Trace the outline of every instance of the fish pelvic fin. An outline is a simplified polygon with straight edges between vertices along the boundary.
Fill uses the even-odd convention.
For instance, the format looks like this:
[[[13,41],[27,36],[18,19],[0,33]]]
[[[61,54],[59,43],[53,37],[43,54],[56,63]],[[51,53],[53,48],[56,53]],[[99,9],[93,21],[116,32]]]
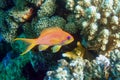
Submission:
[[[61,48],[63,46],[59,45],[56,45],[52,47],[52,52],[54,53],[58,52]]]
[[[13,40],[17,41],[15,40],[21,40],[26,42],[30,44],[26,50],[21,54],[19,55],[24,55],[25,54],[29,51],[35,46],[37,45],[36,40],[37,39],[31,39],[21,38],[17,38]]]
[[[47,49],[49,46],[50,45],[39,45],[38,47],[39,51],[43,51]]]

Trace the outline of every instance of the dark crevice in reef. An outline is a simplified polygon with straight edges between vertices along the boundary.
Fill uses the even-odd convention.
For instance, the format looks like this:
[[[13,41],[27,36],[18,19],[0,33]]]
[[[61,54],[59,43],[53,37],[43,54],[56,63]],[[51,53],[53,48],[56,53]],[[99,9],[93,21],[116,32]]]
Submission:
[[[5,11],[6,11],[10,9],[14,6],[14,4],[12,0],[5,0],[4,3],[5,5],[6,3],[6,7],[4,4],[5,7],[4,8],[0,8]]]
[[[56,0],[57,7],[55,12],[55,16],[56,15],[63,17],[65,20],[67,17],[67,15],[71,12],[67,10],[66,11],[65,4],[66,4],[64,0]]]
[[[5,41],[2,40],[0,43],[0,61],[2,61],[2,59],[7,55],[5,54],[11,50],[11,48],[10,44],[5,42]],[[7,46],[6,47],[6,45],[7,45]]]
[[[28,78],[28,80],[43,80],[45,75],[46,75],[47,70],[40,70],[36,72],[35,72],[30,63],[26,64],[26,65],[23,69],[22,74],[23,72],[24,77]]]

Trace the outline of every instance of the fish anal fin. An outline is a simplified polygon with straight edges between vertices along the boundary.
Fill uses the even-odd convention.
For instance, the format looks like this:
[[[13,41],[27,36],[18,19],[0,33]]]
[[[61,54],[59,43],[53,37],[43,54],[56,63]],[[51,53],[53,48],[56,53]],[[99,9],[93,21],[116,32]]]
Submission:
[[[53,32],[63,31],[62,30],[62,29],[58,27],[49,27],[51,28],[47,28],[42,31],[40,36],[44,36],[49,34]]]
[[[27,49],[21,54],[19,55],[23,55],[30,51],[35,45],[36,47],[36,44],[33,44],[29,45]]]
[[[54,53],[58,52],[61,48],[63,46],[59,45],[56,45],[52,47],[52,52]]]
[[[38,47],[39,51],[43,51],[47,49],[49,46],[50,45],[39,45]]]

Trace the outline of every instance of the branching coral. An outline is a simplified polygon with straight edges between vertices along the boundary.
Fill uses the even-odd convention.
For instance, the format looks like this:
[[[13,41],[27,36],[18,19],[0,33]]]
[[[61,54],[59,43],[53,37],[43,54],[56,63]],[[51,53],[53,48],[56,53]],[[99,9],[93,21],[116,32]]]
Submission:
[[[63,26],[64,26],[66,22],[63,18],[58,16],[55,16],[50,18],[48,17],[43,17],[39,19],[33,19],[33,20],[30,26],[28,26],[30,27],[24,26],[24,30],[25,32],[29,30],[30,30],[29,28],[31,28],[31,29],[30,33],[31,32],[34,32],[35,34],[35,36],[39,36],[41,31],[45,28],[50,27],[57,27],[55,26],[63,28]],[[31,34],[32,33],[28,34],[31,35]]]
[[[22,22],[24,22],[30,18],[32,16],[33,12],[33,8],[24,8],[24,10],[19,10],[15,8],[12,8],[12,9],[8,11],[8,15],[14,19],[14,21],[19,22],[17,23]]]
[[[15,8],[13,8],[9,10],[5,13],[1,11],[1,15],[2,15],[0,19],[1,19],[1,23],[0,21],[1,25],[0,27],[1,29],[1,33],[3,37],[5,40],[6,41],[9,43],[13,42],[13,39],[16,37],[19,26],[20,26],[19,23],[27,21],[31,16],[33,11],[33,9],[32,8],[28,8],[24,10],[26,11],[19,11]]]
[[[95,60],[89,61],[87,59],[83,59],[79,57],[80,58],[76,58],[70,62],[65,61],[67,60],[62,59],[58,61],[59,63],[58,68],[56,70],[50,71],[47,72],[47,77],[46,75],[45,80],[51,79],[54,80],[58,79],[59,80],[64,80],[62,79],[69,80],[71,79],[76,80],[74,79],[81,80],[90,80],[103,79],[101,80],[116,79],[116,80],[120,79],[120,62],[119,64],[120,57],[118,56],[120,52],[118,51],[120,50],[115,49],[117,50],[112,51],[110,54],[110,58],[108,58],[103,55],[99,55]],[[63,74],[64,72],[64,76]]]
[[[64,27],[66,23],[66,20],[63,18],[58,16],[54,16],[50,18],[49,21],[49,25],[48,26],[50,27],[57,26],[63,29],[66,29]]]
[[[84,63],[82,59],[77,59],[73,61],[72,60],[69,64],[67,61],[63,59],[62,59],[57,62],[59,62],[59,66],[57,70],[55,71],[48,71],[47,73],[47,77],[43,80],[47,80],[50,79],[54,80],[58,79],[56,80],[67,80],[74,79],[72,80],[76,79],[79,80],[83,80],[84,77],[83,74]]]
[[[45,0],[45,1],[41,6],[37,13],[38,15],[38,17],[44,17],[47,16],[45,17],[53,15],[55,11],[56,7],[55,2],[55,0]]]
[[[13,41],[13,40],[16,36],[16,32],[19,26],[16,22],[13,21],[10,17],[6,16],[6,18],[3,18],[3,21],[1,27],[1,33],[5,41],[9,42],[9,43]],[[7,24],[5,24],[6,21]]]
[[[120,4],[119,0],[87,0],[66,0],[66,9],[67,9],[73,12],[75,17],[76,17],[75,25],[79,26],[80,31],[81,31],[80,33],[86,41],[87,45],[88,48],[90,49],[99,51],[99,53],[101,53],[105,54],[105,52],[109,52],[116,48],[119,48],[120,46],[119,41],[120,43],[119,30],[119,24],[120,24],[119,20],[119,16],[120,8],[119,9]]]
[[[111,67],[110,71],[111,75],[110,74],[111,77],[116,79],[120,79],[120,51],[117,49],[116,49],[110,53],[110,57]]]

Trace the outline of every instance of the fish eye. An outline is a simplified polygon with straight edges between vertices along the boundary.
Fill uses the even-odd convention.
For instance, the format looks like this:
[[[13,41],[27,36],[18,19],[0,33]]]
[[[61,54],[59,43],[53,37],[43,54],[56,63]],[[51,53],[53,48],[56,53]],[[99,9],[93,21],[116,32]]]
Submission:
[[[69,41],[71,37],[69,36],[67,36],[67,38]]]

